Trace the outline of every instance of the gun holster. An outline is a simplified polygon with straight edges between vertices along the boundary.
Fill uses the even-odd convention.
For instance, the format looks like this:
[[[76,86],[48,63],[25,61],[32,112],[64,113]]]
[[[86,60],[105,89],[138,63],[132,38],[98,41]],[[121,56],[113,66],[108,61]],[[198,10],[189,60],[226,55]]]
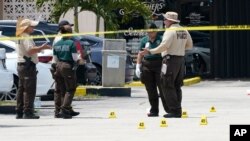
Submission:
[[[23,57],[25,60],[25,69],[29,69],[30,68],[33,66],[35,66],[35,62],[34,64],[31,60],[31,57],[23,56]]]

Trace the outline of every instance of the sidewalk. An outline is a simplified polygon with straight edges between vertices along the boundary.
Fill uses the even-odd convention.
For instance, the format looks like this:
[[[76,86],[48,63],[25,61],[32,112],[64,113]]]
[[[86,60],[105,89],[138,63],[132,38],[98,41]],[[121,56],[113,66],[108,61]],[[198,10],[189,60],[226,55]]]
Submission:
[[[66,120],[53,118],[53,101],[43,102],[43,108],[38,110],[42,119],[36,120],[18,120],[14,119],[14,115],[0,115],[0,141],[58,141],[118,141],[202,141],[229,141],[229,124],[250,124],[250,96],[246,92],[250,87],[250,82],[232,81],[219,82],[213,81],[202,81],[201,83],[190,86],[183,86],[183,108],[188,114],[188,118],[174,119],[167,119],[168,127],[164,128],[160,127],[160,122],[164,113],[160,103],[160,116],[155,118],[148,118],[145,113],[149,107],[146,91],[144,87],[138,87],[132,88],[132,97],[98,97],[93,99],[89,99],[81,101],[74,101],[73,104],[76,111],[80,111],[81,115],[73,119]],[[208,125],[201,126],[200,123],[202,114],[207,115]],[[110,111],[115,111],[117,119],[108,119]],[[140,121],[144,121],[145,125],[145,129],[138,129],[138,125]],[[211,106],[215,106],[217,113],[209,113]]]

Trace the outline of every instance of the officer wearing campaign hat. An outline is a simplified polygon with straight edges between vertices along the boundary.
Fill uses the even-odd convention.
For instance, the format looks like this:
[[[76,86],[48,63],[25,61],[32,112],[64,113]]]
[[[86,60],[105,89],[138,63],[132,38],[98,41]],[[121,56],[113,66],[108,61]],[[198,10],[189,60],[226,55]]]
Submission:
[[[185,64],[184,57],[186,49],[190,49],[194,46],[190,35],[188,31],[183,29],[184,30],[174,30],[181,27],[179,24],[178,15],[176,12],[172,12],[167,12],[163,15],[164,17],[164,22],[166,29],[173,29],[171,30],[166,30],[163,36],[163,40],[156,48],[152,49],[146,49],[142,52],[140,52],[141,55],[152,54],[156,54],[161,53],[163,58],[161,72],[161,83],[163,94],[167,107],[167,114],[164,115],[165,118],[180,118],[182,113],[182,109],[181,105],[182,99],[182,93],[181,86],[183,85],[183,81],[185,68]]]
[[[34,27],[38,25],[38,21],[28,20],[30,19],[24,19],[20,18],[17,22],[16,29],[16,36],[18,37],[22,37],[22,39],[18,41],[17,54],[18,56],[17,61],[17,65],[18,79],[19,77],[17,96],[16,119],[37,119],[40,117],[34,114],[34,101],[36,93],[37,74],[36,65],[38,62],[38,58],[37,53],[38,53],[45,49],[51,49],[51,46],[44,44],[41,46],[36,46],[33,40],[31,39],[30,38],[30,34],[34,31]]]

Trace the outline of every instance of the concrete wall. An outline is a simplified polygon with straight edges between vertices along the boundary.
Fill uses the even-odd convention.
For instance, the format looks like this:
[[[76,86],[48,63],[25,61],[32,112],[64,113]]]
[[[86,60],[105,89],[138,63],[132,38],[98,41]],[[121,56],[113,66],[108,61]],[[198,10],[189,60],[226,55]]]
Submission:
[[[3,0],[0,0],[0,20],[4,19],[3,18]]]
[[[79,25],[79,32],[82,33],[82,32],[86,33],[90,33],[90,32],[92,33],[96,31],[96,17],[95,13],[94,13],[90,11],[83,11],[79,13],[78,21]],[[60,21],[63,20],[67,20],[71,23],[74,23],[73,10],[69,11],[65,14],[65,16],[62,15],[60,19]],[[104,21],[105,20],[101,19],[100,26],[100,31],[104,31]],[[104,35],[100,35],[101,37]]]

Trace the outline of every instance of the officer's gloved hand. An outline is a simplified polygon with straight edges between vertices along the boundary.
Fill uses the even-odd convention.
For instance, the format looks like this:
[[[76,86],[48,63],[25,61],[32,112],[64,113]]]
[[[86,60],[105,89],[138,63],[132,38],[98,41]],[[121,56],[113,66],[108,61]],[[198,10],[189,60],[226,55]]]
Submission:
[[[136,68],[135,72],[137,77],[140,78],[141,70],[140,71],[141,64],[136,64]]]

